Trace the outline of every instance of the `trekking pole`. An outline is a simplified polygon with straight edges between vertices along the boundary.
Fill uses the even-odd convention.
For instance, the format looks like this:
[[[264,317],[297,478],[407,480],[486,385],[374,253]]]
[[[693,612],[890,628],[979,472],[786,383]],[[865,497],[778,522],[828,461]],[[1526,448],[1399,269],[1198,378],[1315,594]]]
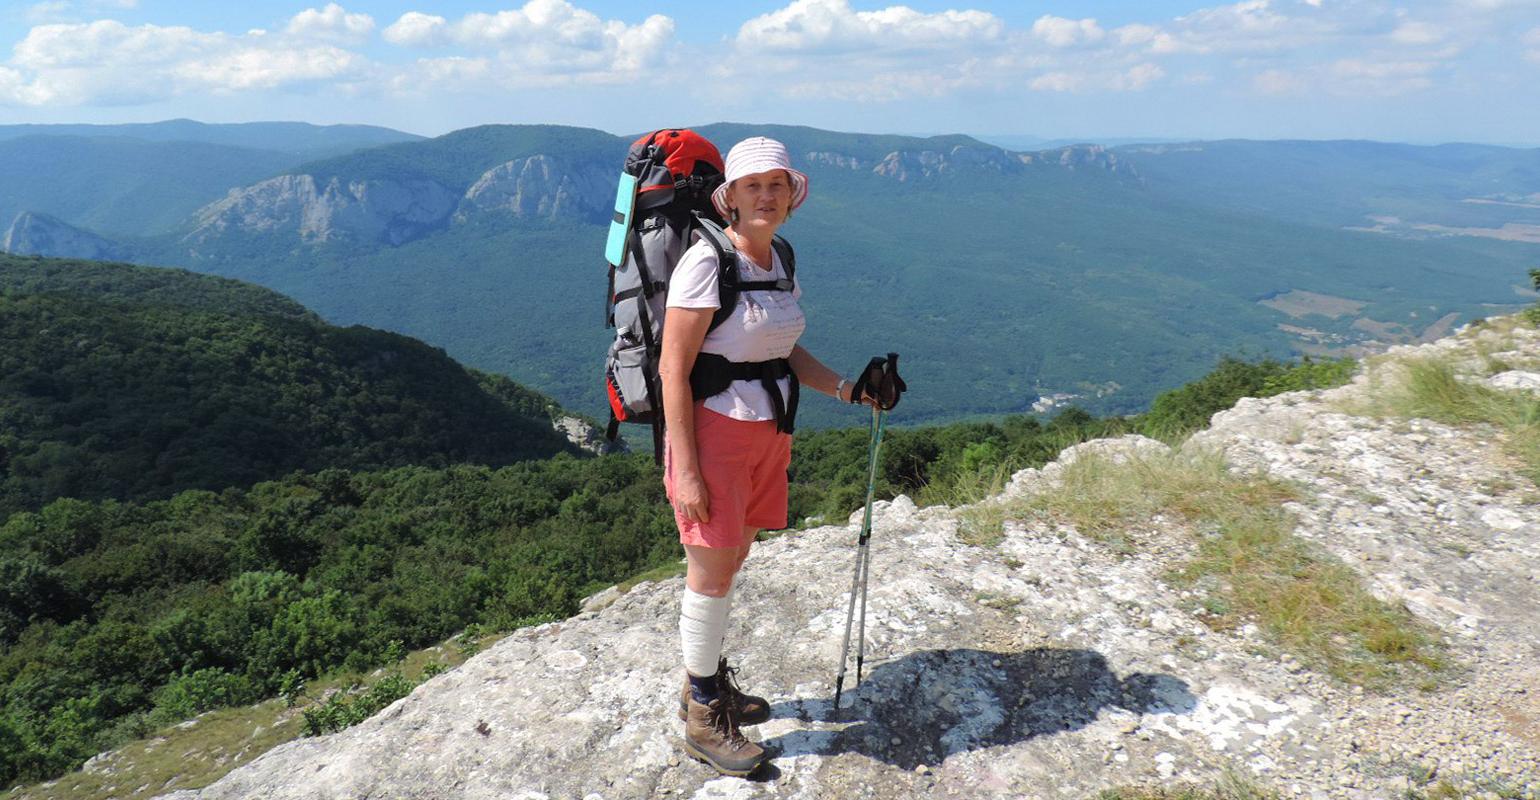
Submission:
[[[860,571],[860,612],[859,631],[857,639],[856,678],[855,687],[860,685],[863,673],[865,630],[869,573],[871,552],[868,542],[871,531],[871,510],[875,481],[876,450],[880,445],[886,413],[874,405],[874,415],[876,419],[876,431],[872,462],[870,471],[863,533],[859,541],[858,556],[862,558],[862,565]]]
[[[864,657],[864,636],[866,601],[866,574],[877,463],[885,417],[884,412],[874,404],[869,447],[868,482],[866,501],[850,595],[845,628],[841,646],[841,662],[836,678],[836,691],[833,709],[838,712],[845,674],[851,630],[858,593],[861,600],[861,640],[858,645],[857,668],[857,686],[860,681],[862,661]]]

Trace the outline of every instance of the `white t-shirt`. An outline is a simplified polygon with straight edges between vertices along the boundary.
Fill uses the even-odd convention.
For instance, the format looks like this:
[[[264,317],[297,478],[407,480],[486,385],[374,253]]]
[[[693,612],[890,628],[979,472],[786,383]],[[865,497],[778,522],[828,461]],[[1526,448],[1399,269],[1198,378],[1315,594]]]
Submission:
[[[717,354],[736,362],[756,362],[788,357],[805,327],[805,318],[799,304],[800,287],[793,275],[793,291],[759,290],[739,291],[735,312],[705,336],[700,352]],[[672,308],[717,309],[720,305],[717,281],[718,264],[715,252],[708,242],[698,241],[681,256],[670,279],[667,306]],[[731,383],[728,389],[705,400],[706,408],[736,419],[747,421],[775,420],[773,402],[761,382],[739,380]],[[737,261],[741,280],[746,282],[776,280],[785,276],[784,267],[772,249],[773,269],[767,272],[740,250]],[[778,380],[782,398],[789,398],[789,377]]]

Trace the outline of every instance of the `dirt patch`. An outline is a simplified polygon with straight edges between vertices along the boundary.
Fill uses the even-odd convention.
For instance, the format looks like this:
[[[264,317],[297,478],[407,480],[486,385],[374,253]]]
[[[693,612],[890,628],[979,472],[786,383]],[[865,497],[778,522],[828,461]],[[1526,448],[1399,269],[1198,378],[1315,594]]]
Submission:
[[[1455,321],[1459,319],[1459,313],[1449,313],[1440,318],[1423,331],[1419,339],[1420,343],[1428,343],[1447,336],[1452,329]]]
[[[1364,307],[1366,303],[1345,298],[1296,289],[1261,300],[1259,303],[1294,318],[1315,315],[1323,316],[1334,319],[1355,314]]]
[[[1412,225],[1413,229],[1448,235],[1469,236],[1527,243],[1540,244],[1540,225],[1513,223],[1505,223],[1499,228],[1453,227],[1427,223]]]

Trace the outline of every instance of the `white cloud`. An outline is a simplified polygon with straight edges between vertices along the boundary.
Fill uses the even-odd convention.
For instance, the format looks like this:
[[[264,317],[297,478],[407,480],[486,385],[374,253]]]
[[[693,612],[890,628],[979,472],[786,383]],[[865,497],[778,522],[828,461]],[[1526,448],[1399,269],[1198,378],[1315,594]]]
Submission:
[[[69,14],[73,9],[73,3],[69,0],[45,0],[45,2],[38,2],[28,7],[25,13],[25,17],[28,22],[35,24],[54,22],[67,18]]]
[[[788,6],[743,22],[731,43],[735,52],[715,71],[721,79],[760,85],[766,91],[797,98],[812,97],[863,102],[884,102],[916,97],[933,97],[1021,76],[1027,67],[1041,66],[1032,46],[1014,47],[1005,22],[991,13],[974,10],[951,10],[928,14],[900,4],[871,11],[855,11],[847,0],[794,0]]]
[[[1072,92],[1082,89],[1086,83],[1084,76],[1065,72],[1049,72],[1034,78],[1028,85],[1034,91]]]
[[[460,47],[493,54],[484,68],[465,72],[463,68],[474,60],[461,56],[420,60],[416,66],[425,78],[443,67],[450,64],[450,76],[491,80],[503,85],[551,85],[566,81],[625,82],[663,60],[674,37],[674,21],[667,16],[653,15],[636,25],[605,19],[562,0],[530,0],[523,7],[490,13],[474,12],[453,23],[441,16],[408,11],[381,33],[388,42],[403,47]]]
[[[400,46],[416,47],[435,46],[448,43],[447,20],[443,17],[417,12],[406,12],[394,23],[383,30],[382,35],[387,41]]]
[[[93,14],[135,10],[139,7],[139,0],[59,0],[44,0],[28,7],[22,16],[31,24],[41,24],[80,21],[80,14]]]
[[[1165,70],[1158,65],[1151,63],[1142,63],[1134,66],[1120,75],[1112,87],[1117,90],[1134,91],[1143,90],[1166,75]]]
[[[228,92],[342,78],[362,71],[366,62],[358,55],[339,48],[274,37],[259,31],[241,35],[199,31],[184,26],[126,25],[111,19],[86,23],[35,26],[14,49],[5,78],[0,78],[0,104],[40,105],[127,104],[148,102],[193,92]]]
[[[1245,0],[1233,4],[1199,9],[1159,26],[1139,24],[1127,25],[1113,31],[1120,43],[1127,45],[1147,45],[1151,53],[1159,55],[1252,52],[1273,52],[1320,43],[1330,38],[1335,31],[1333,21],[1313,12],[1306,16],[1293,16],[1279,11],[1272,0]]]
[[[1053,47],[1064,47],[1100,41],[1106,34],[1093,18],[1075,20],[1049,15],[1044,15],[1036,20],[1032,27],[1032,34]]]
[[[1306,83],[1301,77],[1290,72],[1278,69],[1270,69],[1257,74],[1253,78],[1252,83],[1255,90],[1263,94],[1274,95],[1296,94],[1305,91]]]
[[[322,9],[310,8],[295,15],[287,24],[286,33],[292,36],[344,44],[359,44],[368,40],[375,28],[375,21],[370,15],[361,13],[348,13],[341,5],[330,3]]]
[[[1390,34],[1390,38],[1397,43],[1408,45],[1426,45],[1435,44],[1443,40],[1444,35],[1439,26],[1424,22],[1414,22],[1403,22]]]
[[[336,78],[354,72],[362,63],[361,56],[330,45],[300,49],[285,49],[241,48],[229,53],[180,63],[170,72],[188,86],[203,86],[220,92],[256,89],[271,89],[287,84]]]
[[[1160,29],[1152,25],[1140,24],[1129,24],[1112,30],[1112,34],[1119,44],[1125,46],[1132,46],[1144,44],[1151,42],[1161,33]]]
[[[951,10],[928,14],[903,6],[893,6],[869,12],[855,12],[847,0],[795,0],[788,7],[748,20],[740,28],[735,39],[740,49],[749,52],[885,51],[916,48],[950,48],[982,41],[998,40],[1005,31],[1004,21],[987,12],[972,10]]]
[[[1328,63],[1306,65],[1294,70],[1270,69],[1258,73],[1252,77],[1253,88],[1261,94],[1284,95],[1309,93],[1356,97],[1367,96],[1395,96],[1432,88],[1436,74],[1447,66],[1441,62],[1432,60],[1401,60],[1354,57],[1337,59]]]
[[[1390,96],[1426,89],[1433,85],[1432,74],[1442,66],[1434,61],[1376,61],[1354,58],[1336,60],[1327,69],[1329,91],[1339,94]]]
[[[1122,71],[1081,72],[1059,71],[1046,72],[1032,79],[1027,85],[1034,91],[1070,92],[1095,91],[1140,91],[1166,76],[1165,70],[1156,64],[1145,62]]]

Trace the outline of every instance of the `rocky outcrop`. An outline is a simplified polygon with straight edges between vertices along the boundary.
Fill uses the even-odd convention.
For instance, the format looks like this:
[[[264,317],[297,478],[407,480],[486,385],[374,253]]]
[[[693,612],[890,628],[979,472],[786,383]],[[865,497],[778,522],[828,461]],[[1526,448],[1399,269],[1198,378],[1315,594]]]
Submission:
[[[805,163],[855,171],[870,168],[870,162],[850,155],[825,151],[810,151],[805,154]]]
[[[516,218],[569,219],[591,222],[605,221],[609,216],[613,199],[616,173],[612,167],[595,163],[569,163],[543,154],[507,162],[487,171],[465,192],[454,217],[462,221],[474,215],[489,212],[508,214]]]
[[[747,690],[769,696],[774,717],[751,733],[779,753],[758,780],[722,778],[676,751],[678,578],[603,593],[569,621],[521,630],[353,729],[283,745],[201,791],[175,792],[170,798],[694,798],[993,797],[1086,798],[1112,786],[1213,782],[1228,771],[1295,797],[1361,800],[1407,796],[1432,774],[1460,789],[1540,797],[1540,634],[1540,511],[1535,488],[1500,451],[1500,430],[1351,415],[1345,410],[1376,391],[1374,374],[1340,389],[1248,401],[1218,415],[1194,445],[1219,450],[1238,471],[1260,471],[1301,486],[1296,534],[1339,557],[1383,599],[1399,602],[1442,633],[1459,668],[1441,684],[1378,695],[1333,680],[1278,652],[1256,625],[1211,626],[1170,576],[1204,534],[1157,517],[1139,528],[1132,553],[1110,547],[1048,517],[1011,522],[996,547],[964,545],[953,508],[919,508],[903,497],[875,508],[865,675],[837,709],[831,701],[858,521],[781,535],[757,546],[738,582],[727,645]],[[1046,467],[1017,474],[1006,492],[1029,495],[1058,480],[1066,465],[1091,453],[1114,460],[1165,451],[1161,442],[1130,437],[1078,445]],[[1528,330],[1501,341],[1447,340],[1399,354],[1468,355],[1472,365],[1495,353],[1517,370],[1540,365],[1540,334]]]
[[[225,237],[245,235],[290,238],[298,243],[357,242],[398,246],[459,222],[490,214],[510,215],[520,219],[570,219],[591,222],[606,220],[614,189],[614,171],[592,164],[570,163],[542,155],[506,162],[485,172],[462,195],[433,180],[421,179],[349,181],[336,176],[322,181],[309,174],[279,176],[232,192],[195,214],[194,229],[184,240],[195,250],[218,245]]]
[[[1132,164],[1114,152],[1100,145],[1077,145],[1031,153],[1022,153],[1017,155],[1023,164],[1051,166],[1072,170],[1105,172],[1119,177],[1137,180],[1141,177]]]
[[[194,247],[229,234],[288,235],[308,244],[341,241],[376,242],[396,246],[444,226],[457,203],[456,195],[442,185],[427,179],[345,181],[337,176],[320,183],[313,175],[282,175],[245,188],[232,190],[225,198],[200,210],[195,217],[196,229],[185,238]]]
[[[603,432],[585,420],[574,416],[564,415],[553,420],[553,428],[574,445],[585,451],[596,454],[602,454],[614,452],[626,451],[624,440],[613,442],[606,440]]]
[[[1113,152],[1097,145],[1079,145],[1032,153],[1012,153],[1000,148],[983,145],[958,145],[946,150],[903,150],[890,152],[874,162],[846,154],[826,151],[813,151],[805,154],[807,164],[844,170],[866,171],[901,182],[929,180],[951,175],[1021,175],[1035,169],[1059,169],[1106,172],[1121,178],[1138,180],[1139,176],[1132,165]]]
[[[1014,174],[1022,171],[1020,163],[1003,149],[985,146],[968,146],[958,145],[945,152],[927,150],[917,151],[895,151],[880,160],[872,169],[872,173],[902,182],[935,178],[949,174],[964,174],[977,171],[993,174]]]
[[[68,224],[51,216],[30,212],[22,212],[13,221],[0,240],[0,252],[27,255],[95,260],[116,260],[124,257],[122,248],[110,240]]]

